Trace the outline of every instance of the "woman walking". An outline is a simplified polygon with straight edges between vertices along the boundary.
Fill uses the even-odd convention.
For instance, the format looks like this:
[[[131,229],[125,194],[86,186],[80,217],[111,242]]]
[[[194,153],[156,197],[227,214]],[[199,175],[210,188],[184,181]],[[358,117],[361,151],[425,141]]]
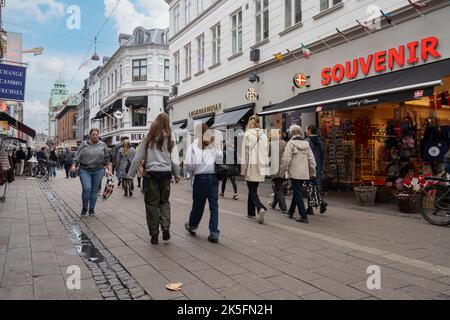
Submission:
[[[50,170],[49,176],[54,177],[56,177],[56,167],[58,166],[59,160],[55,150],[53,148],[50,152],[48,164],[49,164]]]
[[[223,160],[228,169],[228,173],[222,178],[222,186],[220,196],[223,197],[225,192],[227,180],[229,179],[231,181],[232,185],[234,191],[233,200],[239,200],[236,181],[235,176],[239,174],[238,172],[240,172],[236,168],[236,161],[232,160],[234,161],[228,160],[234,158],[234,148],[228,148],[228,144],[226,142],[224,145],[223,156]]]
[[[135,148],[131,147],[128,139],[123,140],[123,146],[118,150],[116,161],[116,175],[122,182],[122,186],[124,190],[124,197],[130,196],[130,198],[133,194],[134,185],[133,184],[133,179],[127,179],[127,173],[130,168],[136,153]]]
[[[106,175],[110,177],[112,168],[107,145],[103,142],[99,140],[99,130],[94,128],[90,130],[90,140],[82,143],[78,149],[72,163],[71,172],[75,173],[79,165],[79,175],[82,186],[82,209],[81,216],[86,216],[89,209],[89,215],[91,216],[95,215],[95,209],[99,187],[106,170]]]
[[[179,170],[179,161],[177,149],[174,141],[172,137],[172,132],[168,115],[164,113],[160,113],[152,123],[149,132],[143,141],[132,163],[127,177],[132,178],[136,173],[143,160],[146,160],[145,193],[145,202],[147,223],[152,244],[158,244],[159,228],[161,226],[164,241],[170,240],[170,226],[171,220],[169,196],[170,196],[170,182],[174,174],[176,183],[180,181]]]
[[[260,123],[259,118],[254,114],[249,120],[242,144],[242,157],[241,174],[245,177],[249,191],[248,198],[247,217],[251,219],[256,219],[255,209],[257,212],[259,217],[258,222],[262,224],[267,210],[260,200],[257,191],[259,183],[265,181],[265,176],[269,174],[268,140],[266,135],[260,127]]]
[[[293,199],[288,214],[292,218],[295,211],[295,206],[297,206],[301,217],[296,221],[304,223],[309,223],[303,200],[301,189],[304,182],[316,178],[316,164],[313,152],[312,151],[308,142],[303,140],[304,136],[301,127],[297,125],[292,125],[289,130],[290,130],[291,140],[287,143],[282,160],[282,173],[284,174],[288,172],[291,182],[293,190]]]
[[[191,235],[195,235],[203,215],[206,202],[208,200],[210,211],[209,229],[210,233],[208,241],[212,243],[218,243],[220,231],[218,228],[218,194],[219,182],[215,166],[216,163],[223,163],[223,157],[222,152],[215,141],[212,131],[208,129],[208,125],[204,124],[197,127],[197,138],[188,148],[186,154],[185,164],[193,176],[193,200],[192,209],[189,218],[189,222],[185,224],[185,228]]]
[[[285,180],[286,182],[285,176],[281,169],[281,161],[285,148],[286,142],[282,139],[280,130],[273,130],[271,134],[269,156],[271,159],[271,165],[276,173],[271,177],[272,181],[272,186],[274,194],[273,200],[268,203],[271,208],[275,209],[278,203],[281,212],[286,215],[287,209],[283,187]]]

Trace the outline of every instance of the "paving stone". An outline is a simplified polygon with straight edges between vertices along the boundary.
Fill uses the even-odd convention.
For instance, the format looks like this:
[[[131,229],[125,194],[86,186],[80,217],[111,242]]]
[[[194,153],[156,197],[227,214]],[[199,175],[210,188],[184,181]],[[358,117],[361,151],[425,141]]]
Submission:
[[[33,286],[31,285],[28,285],[24,286],[20,286],[4,287],[0,288],[0,300],[33,300]]]
[[[265,279],[271,282],[280,288],[285,290],[295,295],[300,297],[303,295],[320,291],[318,288],[314,287],[307,283],[296,279],[290,276],[284,274],[282,275],[278,275]]]
[[[231,278],[240,284],[246,287],[257,294],[261,294],[267,292],[274,291],[280,289],[280,288],[272,282],[265,279],[254,274],[249,272],[247,273],[231,276]]]

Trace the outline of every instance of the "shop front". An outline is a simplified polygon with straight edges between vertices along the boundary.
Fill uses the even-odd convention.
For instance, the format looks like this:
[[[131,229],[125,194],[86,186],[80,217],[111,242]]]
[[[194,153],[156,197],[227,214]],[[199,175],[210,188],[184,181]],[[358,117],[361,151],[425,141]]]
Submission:
[[[280,125],[272,120],[278,118],[284,124],[287,113],[294,111],[314,115],[319,132],[324,143],[324,175],[330,186],[339,188],[364,184],[376,183],[384,184],[388,181],[394,185],[402,181],[407,175],[419,175],[436,174],[442,171],[444,156],[450,145],[450,60],[447,53],[439,51],[439,38],[431,36],[403,45],[360,57],[332,66],[326,66],[321,69],[321,88],[305,92],[278,104],[264,109],[260,114],[275,128]],[[354,80],[358,72],[364,74],[380,74]],[[387,72],[390,68],[398,71]]]

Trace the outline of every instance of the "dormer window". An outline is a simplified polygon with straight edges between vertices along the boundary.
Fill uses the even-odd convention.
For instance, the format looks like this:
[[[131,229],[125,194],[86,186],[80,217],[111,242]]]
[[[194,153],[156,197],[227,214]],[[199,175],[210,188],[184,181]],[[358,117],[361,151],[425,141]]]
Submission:
[[[144,42],[144,31],[140,29],[135,32],[135,44],[143,44]]]

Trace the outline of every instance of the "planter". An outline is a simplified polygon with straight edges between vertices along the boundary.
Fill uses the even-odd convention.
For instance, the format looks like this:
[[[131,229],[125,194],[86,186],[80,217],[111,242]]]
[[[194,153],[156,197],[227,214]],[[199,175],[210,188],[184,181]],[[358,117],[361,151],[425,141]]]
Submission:
[[[384,186],[379,186],[381,187],[377,187],[376,196],[376,203],[387,203],[391,202],[392,198],[392,187]]]
[[[399,211],[405,213],[418,213],[420,209],[420,200],[421,196],[419,192],[418,194],[398,194],[397,197],[398,201]]]
[[[377,189],[377,187],[367,186],[361,186],[359,187],[355,187],[354,190],[357,201],[360,206],[373,206],[375,205],[375,201]]]

